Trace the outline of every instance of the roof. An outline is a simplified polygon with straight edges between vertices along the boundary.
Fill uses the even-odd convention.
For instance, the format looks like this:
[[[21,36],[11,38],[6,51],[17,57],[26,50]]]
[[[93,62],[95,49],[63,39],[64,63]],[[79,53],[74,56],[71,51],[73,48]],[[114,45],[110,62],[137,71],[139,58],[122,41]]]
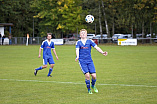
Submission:
[[[0,23],[0,26],[13,26],[13,23]]]

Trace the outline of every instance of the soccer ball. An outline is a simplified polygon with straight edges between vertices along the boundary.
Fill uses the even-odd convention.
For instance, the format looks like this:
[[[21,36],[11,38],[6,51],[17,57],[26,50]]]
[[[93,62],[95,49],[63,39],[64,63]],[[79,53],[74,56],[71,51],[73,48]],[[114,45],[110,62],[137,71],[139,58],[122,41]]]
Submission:
[[[89,23],[93,23],[94,19],[94,16],[92,15],[87,15],[85,19],[86,22]]]

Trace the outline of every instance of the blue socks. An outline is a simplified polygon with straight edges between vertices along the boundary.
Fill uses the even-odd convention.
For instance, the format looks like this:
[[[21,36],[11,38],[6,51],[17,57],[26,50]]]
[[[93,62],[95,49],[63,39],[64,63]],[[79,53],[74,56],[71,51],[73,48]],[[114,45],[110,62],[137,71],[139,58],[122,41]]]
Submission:
[[[92,87],[94,87],[96,81],[97,80],[92,78],[92,83],[91,81]]]
[[[90,87],[90,80],[85,79],[85,81],[88,91],[91,90]],[[92,82],[91,83],[93,88],[96,82],[96,79],[93,79],[92,77]]]
[[[51,67],[49,70],[49,72],[47,76],[50,76],[53,70]]]
[[[88,91],[91,90],[90,87],[90,80],[85,79],[85,81]]]
[[[47,76],[50,76],[53,70],[53,68],[50,68]],[[39,71],[37,70],[42,70],[43,69],[42,66],[41,67],[34,69],[36,70]]]
[[[35,70],[39,70],[43,69],[42,66],[40,67],[35,69]]]

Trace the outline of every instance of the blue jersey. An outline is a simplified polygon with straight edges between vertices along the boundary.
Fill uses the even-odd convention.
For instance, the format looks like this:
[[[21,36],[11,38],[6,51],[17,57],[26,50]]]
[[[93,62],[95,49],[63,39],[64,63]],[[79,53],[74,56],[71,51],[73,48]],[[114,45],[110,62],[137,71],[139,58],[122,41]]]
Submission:
[[[54,44],[54,42],[50,41],[49,43],[48,40],[46,40],[42,42],[41,47],[43,50],[43,59],[47,57],[48,59],[48,57],[52,57],[51,50],[51,49],[55,49]]]
[[[96,45],[94,42],[94,41],[87,39],[85,44],[83,44],[81,40],[78,40],[76,44],[76,48],[79,48],[79,61],[92,61],[91,54],[91,48],[97,46]],[[92,46],[93,47],[91,47],[91,46]]]

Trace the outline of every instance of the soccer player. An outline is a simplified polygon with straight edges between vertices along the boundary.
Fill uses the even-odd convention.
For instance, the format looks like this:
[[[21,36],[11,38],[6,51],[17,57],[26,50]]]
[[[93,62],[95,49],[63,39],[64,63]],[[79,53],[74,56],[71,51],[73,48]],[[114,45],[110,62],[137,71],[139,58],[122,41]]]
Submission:
[[[46,68],[47,68],[47,63],[51,64],[50,65],[50,68],[47,76],[50,77],[52,77],[51,74],[52,73],[55,62],[54,63],[53,57],[51,53],[51,49],[52,49],[54,54],[55,54],[57,61],[58,59],[58,57],[55,50],[54,44],[55,43],[51,41],[52,35],[51,37],[52,34],[51,33],[47,33],[47,39],[46,40],[42,42],[41,47],[39,49],[39,56],[38,56],[40,59],[41,55],[41,51],[43,48],[43,66],[39,66],[41,67],[35,69],[34,74],[36,76],[38,71],[43,69]]]
[[[91,57],[91,46],[93,47],[99,52],[103,55],[105,56],[109,53],[105,51],[105,52],[100,49],[92,40],[88,39],[87,38],[87,30],[85,29],[81,29],[80,31],[80,35],[81,39],[76,42],[76,57],[75,61],[77,62],[77,60],[79,60],[79,64],[82,71],[85,76],[85,81],[88,91],[89,94],[93,94],[91,90],[91,88],[95,91],[94,92],[98,93],[98,90],[95,85],[96,81],[96,72],[95,67],[93,63],[93,61]],[[91,83],[91,87],[90,85],[90,75],[92,76]]]

